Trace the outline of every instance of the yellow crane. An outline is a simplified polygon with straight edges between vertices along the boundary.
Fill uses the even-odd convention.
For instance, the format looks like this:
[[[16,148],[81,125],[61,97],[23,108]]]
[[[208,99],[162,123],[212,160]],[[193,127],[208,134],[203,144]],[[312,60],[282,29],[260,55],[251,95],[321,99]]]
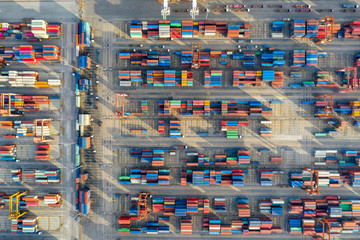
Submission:
[[[28,191],[20,191],[10,196],[9,201],[10,199],[10,203],[9,207],[10,211],[9,215],[9,219],[17,219],[26,214],[28,211],[19,212],[19,205],[20,197],[27,193]],[[16,210],[17,211],[13,212],[13,198],[15,198],[16,196]]]

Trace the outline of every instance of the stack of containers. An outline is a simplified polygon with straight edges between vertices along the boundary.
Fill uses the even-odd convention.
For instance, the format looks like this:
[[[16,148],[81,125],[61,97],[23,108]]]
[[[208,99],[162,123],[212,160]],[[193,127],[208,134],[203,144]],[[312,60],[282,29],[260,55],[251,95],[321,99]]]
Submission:
[[[206,52],[200,52],[200,66],[203,67],[209,67],[210,65],[210,54],[207,50]]]
[[[142,38],[142,34],[141,21],[136,20],[132,20],[131,22],[130,20],[130,37],[133,38]]]
[[[162,20],[163,21],[159,21],[159,38],[162,39],[170,39],[171,35],[170,37],[170,21]]]
[[[247,108],[243,108],[239,107],[239,104],[248,104],[248,101],[221,101],[221,115],[228,116],[248,116],[249,114],[249,109]],[[245,123],[246,124],[242,126],[247,126],[246,123],[247,122],[241,121],[241,123]]]
[[[147,100],[141,100],[141,113],[143,114],[147,114],[148,112],[148,104]]]
[[[194,166],[214,164],[214,162],[210,162],[210,158],[208,157],[204,157],[204,154],[201,154],[188,152],[187,154],[186,152],[187,157],[191,156],[195,156],[196,158],[196,162],[194,162],[188,159],[187,162],[187,166]],[[216,159],[216,154],[215,157]]]
[[[334,84],[330,84],[329,77],[330,79],[330,75],[329,72],[325,71],[318,71],[316,77],[316,87],[335,87],[338,85]]]
[[[255,67],[255,53],[253,52],[244,52],[244,59],[243,66],[246,67]]]
[[[272,22],[271,27],[271,37],[274,38],[283,38],[283,32],[284,22],[282,21],[275,21],[277,22]]]
[[[142,25],[142,29],[141,27],[142,31],[142,38],[148,38],[148,22],[146,21],[142,21],[141,23]]]
[[[226,213],[226,202],[225,198],[214,198],[214,207],[215,213]]]
[[[189,20],[190,21],[182,21],[182,38],[193,38],[193,21]]]
[[[205,30],[204,35],[207,36],[215,36],[216,34],[216,25],[214,24],[212,24],[208,22],[208,23],[205,24]]]
[[[222,70],[207,70],[206,69],[205,74],[204,86],[209,87],[221,87]]]
[[[354,56],[354,67],[360,67],[360,53],[356,53]]]
[[[169,67],[170,65],[170,53],[160,53],[159,56],[159,66],[162,67]]]
[[[14,54],[14,58],[19,62],[24,62],[35,63],[36,61],[35,54],[35,50],[33,46],[31,45],[21,45],[13,47]]]
[[[239,150],[237,153],[237,160],[238,160],[237,164],[243,165],[248,164],[250,164],[250,151],[246,150]],[[227,160],[227,164],[230,164],[228,160],[228,157]]]
[[[154,166],[164,166],[164,158],[165,150],[163,149],[131,149],[130,152],[131,157],[140,157],[142,163],[151,163],[153,167]]]
[[[120,70],[119,72],[118,70],[118,74],[119,84],[121,86],[131,86],[131,83],[134,82],[140,82],[142,81],[142,77],[141,70],[130,70],[132,71],[124,70]]]
[[[294,214],[302,214],[303,212],[304,207],[303,206],[303,201],[300,199],[291,199],[293,198],[289,199],[289,213]]]
[[[170,138],[180,138],[182,137],[181,132],[181,121],[179,120],[171,120],[170,123],[169,134],[170,132]]]
[[[36,185],[37,184],[41,184],[46,185],[50,183],[60,183],[61,177],[61,172],[59,169],[55,170],[32,169],[24,169],[20,171],[22,175],[22,180],[25,182],[32,182],[35,180]]]
[[[57,23],[50,23],[47,25],[47,29],[46,32],[48,36],[49,34],[49,37],[60,37],[61,33],[61,25]]]
[[[192,221],[191,217],[181,217],[181,226],[180,224],[181,230],[181,234],[192,234]]]
[[[176,21],[172,20],[171,22],[170,20],[170,32],[171,38],[180,38],[182,37],[181,30],[182,29],[181,26],[181,21]]]
[[[186,67],[191,67],[192,63],[192,52],[190,51],[182,51],[178,53],[180,54],[178,55],[181,55],[181,65],[183,68]],[[201,52],[200,54],[200,62],[201,60]],[[208,59],[209,61],[210,63],[210,58]]]
[[[164,120],[159,120],[158,125],[158,133],[164,133],[165,129],[165,124]]]
[[[82,22],[78,23],[77,43],[77,45],[84,47],[90,47],[91,39],[91,27],[89,23],[87,22]]]
[[[45,45],[41,46],[36,46],[35,48],[35,52],[36,60],[42,61],[52,61],[59,60],[60,52],[59,47],[58,47],[54,45]],[[90,66],[90,58],[88,59],[89,63],[88,63]]]
[[[285,51],[273,51],[269,53],[262,53],[261,56],[261,62],[260,62],[262,67],[282,67],[285,63],[284,57]]]
[[[278,199],[272,198],[271,201],[271,214],[276,216],[277,215],[283,215],[283,209],[284,201],[282,199]]]
[[[274,87],[283,87],[284,77],[284,73],[282,72],[275,72],[275,76],[274,81],[271,82],[271,86]]]
[[[271,214],[272,210],[271,212],[272,207],[271,209],[271,204],[272,204],[270,200],[260,200],[259,203],[259,212],[262,214]]]
[[[344,30],[344,38],[360,38],[360,21],[353,21],[352,23],[344,25],[343,32]]]
[[[38,72],[32,71],[19,71],[21,72],[15,71],[2,71],[0,74],[0,83],[7,83],[5,86],[5,84],[0,86],[6,87],[4,86],[17,87],[36,87],[36,83],[38,82]]]
[[[78,144],[81,150],[82,149],[89,149],[91,146],[91,142],[90,137],[79,137],[78,140],[79,138],[79,142]]]
[[[170,170],[166,169],[155,170],[137,169],[131,169],[130,174],[130,180],[128,177],[124,178],[120,177],[120,184],[133,184],[152,185],[169,185],[170,181]]]
[[[250,24],[249,22],[245,22],[243,23],[239,23],[239,28],[240,26],[239,33],[239,38],[250,38]]]
[[[316,50],[307,50],[306,53],[306,66],[315,66],[315,68],[318,64],[318,51]]]
[[[186,216],[186,200],[178,199],[176,200],[175,201],[175,216]]]
[[[261,71],[233,71],[233,86],[237,86],[241,87],[244,86],[248,84],[255,86],[261,86],[261,75],[262,75]]]
[[[266,70],[262,71],[262,81],[267,82],[269,82],[270,80],[270,82],[275,80],[275,71],[273,70]]]
[[[47,33],[47,22],[46,22],[43,20],[31,20],[31,33],[33,33],[35,38],[42,38],[46,39],[50,37],[49,36]]]
[[[241,217],[250,217],[250,210],[249,203],[247,198],[238,198],[237,201],[238,216]]]
[[[36,147],[35,156],[35,160],[40,161],[46,161],[50,160],[50,145],[46,144],[38,144]]]
[[[239,169],[237,170],[203,170],[199,171],[187,170],[181,172],[181,185],[189,185],[191,184],[195,186],[199,186],[220,185],[244,186],[244,176],[248,171]]]
[[[306,62],[305,61],[305,50],[293,50],[290,55],[290,67],[304,67]]]
[[[239,24],[229,24],[228,27],[227,34],[227,38],[238,38],[239,36],[239,31],[240,27]]]
[[[305,20],[292,20],[290,24],[290,38],[301,38],[305,36]]]
[[[239,127],[238,121],[221,121],[221,131],[226,131],[226,137],[229,138],[239,138],[238,125]]]
[[[82,56],[80,57],[79,58],[79,68],[84,69],[84,68],[89,69],[90,69],[91,65],[91,62],[90,57],[86,56]]]
[[[37,217],[21,217],[18,219],[12,219],[11,222],[11,233],[14,234],[37,234],[39,229],[39,218]]]
[[[119,225],[119,229],[118,230],[119,234],[130,234],[131,218],[132,217],[126,216],[120,216],[118,220]]]
[[[292,234],[302,234],[302,228],[301,219],[295,218],[289,218],[289,233]]]
[[[303,37],[308,38],[314,38],[318,36],[318,20],[307,20],[306,25],[306,35]]]
[[[13,145],[10,144],[6,145],[1,145],[0,148],[0,160],[3,161],[16,161],[16,145]]]
[[[130,52],[126,51],[120,51],[119,54],[119,59],[130,59],[131,57],[131,56]]]

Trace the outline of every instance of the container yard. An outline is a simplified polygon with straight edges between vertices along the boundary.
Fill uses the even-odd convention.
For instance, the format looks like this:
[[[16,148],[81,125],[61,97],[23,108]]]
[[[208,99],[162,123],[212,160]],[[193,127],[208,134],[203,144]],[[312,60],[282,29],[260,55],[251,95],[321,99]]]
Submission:
[[[356,3],[352,1],[250,1],[138,0],[135,4],[130,1],[82,1],[36,2],[3,2],[0,35],[0,159],[0,239],[219,239],[357,239],[360,222],[360,149],[357,143],[360,132],[360,100],[358,95],[360,56],[360,20]]]
[[[100,24],[89,20],[100,46],[80,53],[79,66],[83,72],[94,68],[99,80],[95,84],[82,72],[77,81],[81,99],[79,121],[79,158],[83,168],[77,172],[79,180],[84,172],[88,171],[91,195],[86,206],[81,197],[81,179],[77,197],[78,211],[92,222],[89,226],[84,221],[82,236],[86,239],[101,238],[148,239],[219,238],[280,239],[311,239],[324,236],[318,239],[356,239],[360,221],[357,212],[360,187],[359,151],[356,142],[359,132],[359,100],[356,94],[358,83],[359,44],[356,39],[358,19],[342,17],[332,13],[318,16],[305,12],[300,15],[296,9],[311,9],[315,11],[315,7],[296,7],[282,2],[284,7],[269,5],[226,5],[205,1],[211,21],[205,18],[206,9],[192,20],[171,9],[169,19],[137,18]],[[261,11],[281,13],[281,17],[270,15],[271,20],[261,20]],[[240,12],[245,16],[231,18],[228,14]],[[281,9],[295,9],[283,15]],[[187,5],[179,0],[178,5]],[[105,229],[98,228],[103,224]]]
[[[16,9],[16,13],[8,15],[2,15],[0,26],[0,86],[2,87],[0,99],[0,159],[2,163],[0,171],[0,239],[36,239],[40,238],[63,239],[70,239],[71,231],[76,230],[75,219],[70,215],[77,212],[76,194],[75,154],[70,150],[74,147],[76,127],[75,117],[71,118],[75,112],[75,78],[72,74],[76,58],[76,21],[62,19],[61,14],[43,14],[38,12],[37,16],[28,16],[21,6],[12,6],[3,6],[2,10],[6,12]],[[90,203],[81,195],[80,212],[85,214],[90,207]],[[82,44],[87,44],[90,40],[85,39]],[[83,177],[79,184],[87,177]],[[81,185],[80,189],[86,188]]]

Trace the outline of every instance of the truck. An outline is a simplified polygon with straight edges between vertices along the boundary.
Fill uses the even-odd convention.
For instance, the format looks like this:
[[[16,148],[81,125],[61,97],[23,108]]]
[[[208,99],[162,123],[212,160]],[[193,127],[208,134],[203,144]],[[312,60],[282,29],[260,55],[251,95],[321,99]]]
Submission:
[[[358,8],[359,6],[360,5],[348,4],[342,4],[342,7],[345,8]]]
[[[277,9],[277,12],[291,12],[291,9]]]
[[[275,4],[273,5],[268,5],[269,8],[283,8],[284,6],[285,5]]]
[[[357,12],[357,9],[343,9],[344,14],[345,13],[350,12]]]

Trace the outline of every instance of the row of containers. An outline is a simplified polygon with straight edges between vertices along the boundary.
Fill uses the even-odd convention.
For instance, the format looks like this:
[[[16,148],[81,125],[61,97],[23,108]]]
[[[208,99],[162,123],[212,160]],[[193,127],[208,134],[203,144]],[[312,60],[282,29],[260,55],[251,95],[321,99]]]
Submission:
[[[245,178],[248,172],[247,169],[215,170],[185,170],[181,172],[181,185],[205,186],[216,185],[223,185],[244,186],[245,182]],[[130,176],[119,176],[120,184],[131,184],[154,185],[170,185],[170,169],[164,169],[152,170],[144,169],[130,169]],[[332,171],[319,170],[318,173],[319,178],[318,187],[338,187],[345,186],[360,187],[360,170],[348,170],[344,171],[330,170]],[[311,173],[304,170],[302,173],[294,172],[290,172],[290,177],[289,184],[291,187],[306,188],[314,187],[314,180],[311,184]],[[260,170],[259,177],[261,186],[272,186],[272,178],[277,175],[282,175],[284,171],[278,170]]]
[[[39,137],[43,134],[43,137],[47,138],[50,137],[52,128],[51,125],[51,120],[43,120],[41,124],[41,121],[0,121],[0,128],[5,129],[3,133],[0,135],[4,138],[16,138],[28,136],[33,136],[34,138]],[[50,150],[50,149],[49,145],[37,145],[38,150],[41,150],[40,147]]]
[[[85,215],[89,214],[91,206],[91,190],[86,188],[76,191],[76,209],[78,212],[79,213]]]
[[[188,166],[219,165],[245,165],[250,164],[250,151],[246,150],[227,150],[226,149],[225,154],[215,154],[213,158],[208,157],[203,154],[199,154],[198,152],[187,152],[186,155],[186,159],[182,160],[182,161],[186,162],[187,167]]]
[[[291,216],[288,220],[288,232],[292,234],[315,235],[323,232],[323,227],[322,223],[325,218],[329,225],[324,228],[330,231],[330,236],[340,236],[340,234],[352,234],[358,232],[360,220],[353,218],[342,219],[342,217],[360,216],[347,213],[350,212],[358,212],[359,204],[359,200],[353,199],[342,199],[336,196],[327,196],[322,199],[289,199],[289,212]],[[130,216],[120,216],[118,220],[119,226],[119,234],[154,234],[169,233],[168,225],[170,221],[170,216],[179,217],[180,234],[193,234],[193,222],[191,217],[186,214],[197,214],[199,205],[205,215],[208,211],[202,205],[205,199],[197,198],[189,198],[182,200],[169,197],[157,197],[153,199],[153,212],[157,213],[161,213],[165,216],[159,216],[157,221],[150,221],[144,224],[137,221],[137,205],[135,201],[130,208]],[[267,217],[259,217],[261,218],[238,216],[241,218],[231,220],[231,224],[223,224],[220,217],[210,217],[206,215],[202,217],[202,232],[214,235],[249,234],[263,234],[282,233],[282,228],[274,226],[273,220]],[[268,200],[260,200],[259,205],[260,213],[276,216],[282,215],[284,202],[282,199],[272,199]],[[237,199],[238,206],[248,209],[248,199]],[[214,198],[214,207],[219,206]],[[190,209],[193,205],[195,209]],[[314,213],[310,212],[315,209]],[[248,215],[246,211],[244,215]]]
[[[347,199],[336,196],[326,196],[322,198],[312,199],[288,198],[288,212],[290,216],[313,217],[340,218],[353,217],[360,217],[360,199]],[[185,217],[194,214],[209,214],[210,212],[219,213],[226,213],[226,209],[229,203],[225,198],[214,197],[212,203],[212,211],[210,208],[210,200],[207,198],[188,197],[185,199],[178,199],[174,197],[152,197],[151,213],[159,213],[165,216]],[[266,215],[281,216],[284,212],[285,201],[281,198],[270,198],[272,199],[259,200],[258,203],[259,213]],[[235,204],[238,211],[238,217],[250,217],[250,211],[249,200],[246,198],[237,198]],[[129,216],[137,216],[138,212],[138,206],[137,201],[131,201],[131,206],[129,212]]]
[[[173,70],[146,70],[146,80],[143,84],[143,78],[141,70],[122,70],[118,72],[119,86],[126,87],[130,87],[134,81],[142,83],[142,86],[154,86],[158,87],[167,86],[193,86],[193,75],[192,71],[183,70],[179,71]],[[272,87],[282,87],[284,80],[284,74],[282,71],[266,70],[261,71],[233,71],[233,86],[240,87],[247,85],[260,86],[262,82],[270,82]],[[222,70],[212,70],[208,71],[204,71],[204,87],[222,87],[222,78],[223,74]]]
[[[0,86],[3,87],[25,87],[46,88],[51,88],[60,87],[62,83],[63,82],[59,79],[55,79],[41,80],[39,78],[39,73],[35,71],[15,71],[9,70],[11,71],[1,71],[0,74]]]
[[[318,183],[318,187],[338,187],[345,186],[360,187],[360,170],[343,170],[345,171],[337,170],[318,170],[318,175],[317,173],[319,179]],[[289,185],[293,187],[308,188],[313,186],[314,180],[312,184],[311,178],[312,173],[304,170],[300,173],[294,172],[290,173]]]
[[[26,41],[32,42],[39,41],[39,39],[60,38],[61,34],[61,23],[49,23],[43,20],[31,20],[29,24],[29,22],[14,23],[10,23],[0,22],[0,39],[4,39],[11,38],[13,35],[15,39],[26,39]]]
[[[1,145],[0,148],[0,160],[3,161],[7,161],[20,162],[16,155],[16,145],[12,144],[9,144],[5,145]],[[50,160],[50,145],[46,144],[38,144],[36,147],[34,157],[36,161],[46,161]]]
[[[328,33],[331,31],[330,24],[326,25],[325,21],[311,20],[292,20],[290,24],[290,38],[306,38],[323,39],[326,37],[326,33]],[[341,24],[333,24],[332,28],[333,34],[340,38],[360,38],[360,21],[352,21],[354,22],[349,22]],[[280,24],[275,24],[278,26]],[[279,28],[275,30],[280,30]]]
[[[11,179],[13,182],[21,184],[22,183],[32,183],[44,185],[53,184],[59,184],[61,180],[61,170],[59,169],[52,170],[48,169],[13,169],[9,172],[11,172]]]
[[[319,71],[315,73],[315,81],[311,81],[309,80],[301,82],[303,83],[298,84],[298,83],[288,85],[291,87],[339,87],[339,85],[335,83],[332,83],[333,78],[328,71]],[[345,78],[342,83],[343,87],[347,86],[347,81]]]
[[[169,21],[165,20],[157,21],[145,21],[131,20],[130,23],[130,37],[137,39],[145,38],[154,39],[164,39],[187,38],[202,38],[218,36],[222,35],[228,38],[250,38],[250,23],[248,22],[228,24],[227,22],[198,21]]]
[[[238,220],[231,220],[231,224],[222,224],[220,217],[207,217],[205,215],[202,219],[202,232],[211,235],[223,235],[242,234],[246,235],[253,234],[263,234],[282,233],[282,228],[273,226],[273,221],[269,218],[265,217],[261,218],[242,218]],[[159,217],[159,221],[148,221],[144,227],[141,223],[132,223],[137,220],[137,216],[120,216],[118,220],[119,226],[118,230],[120,235],[129,234],[169,234],[169,225],[170,220],[169,217]],[[188,235],[193,233],[193,224],[194,222],[191,217],[180,217],[180,234],[184,234]]]
[[[54,45],[44,45],[40,46],[26,45],[17,45],[13,47],[0,47],[0,59],[3,59],[5,61],[14,61],[28,63],[36,63],[42,61],[59,61],[60,55],[60,48]]]
[[[55,101],[60,100],[60,96],[30,96],[14,94],[8,94],[4,93],[1,97],[2,97],[3,101],[0,105],[1,109],[6,109],[9,111],[4,111],[0,114],[8,116],[22,116],[27,112],[49,111],[50,107],[51,101]]]
[[[338,114],[340,114],[354,117],[359,116],[360,116],[360,101],[339,101],[334,104],[333,112],[334,111]],[[314,114],[316,118],[317,117],[324,115],[326,110],[326,106],[329,104],[325,101],[314,101],[316,102],[311,102],[311,104],[315,104]]]
[[[329,237],[339,237],[343,234],[353,234],[359,232],[359,219],[352,219],[348,220],[342,219],[326,219],[320,218],[316,219],[310,218],[289,218],[289,234],[300,234],[308,236],[321,235],[324,231],[329,234]],[[325,220],[328,222],[327,224]]]
[[[231,68],[232,64],[227,62],[233,60],[238,60],[243,61],[243,67],[250,67],[254,68],[258,59],[261,67],[282,67],[286,63],[285,58],[285,51],[277,50],[266,45],[265,51],[261,52],[246,51],[246,52],[225,51],[206,49],[200,52],[200,67],[210,67],[210,59],[219,59],[221,64]],[[119,54],[119,60],[130,60],[130,66],[153,67],[170,67],[171,52],[148,51],[144,50],[139,52],[134,52],[123,50]],[[179,56],[181,59],[181,66],[185,68],[190,68],[192,63],[192,51],[184,51],[175,52],[175,56]],[[317,57],[325,57],[328,55],[324,52],[319,52]]]
[[[143,50],[145,51],[136,52],[126,51],[120,51],[119,54],[119,60],[130,60],[130,65],[136,66],[149,67],[170,67],[170,54],[169,52],[147,51]]]
[[[199,115],[210,116],[210,114],[213,114],[225,116],[272,116],[272,108],[262,106],[269,103],[275,104],[283,102],[281,101],[276,101],[276,100],[268,102],[264,101],[231,101],[225,100],[221,101],[199,100],[191,101],[193,100],[158,100],[158,115],[171,115],[169,110],[178,111],[182,115]],[[194,104],[196,103],[197,107],[195,109]]]
[[[246,165],[251,164],[258,165],[258,162],[251,161],[250,152],[249,150],[243,150],[229,149],[225,150],[225,154],[216,154],[211,158],[197,152],[186,152],[186,159],[181,159],[181,162],[185,162],[187,166],[193,166],[222,165]],[[130,149],[130,156],[135,158],[139,158],[141,163],[150,163],[154,166],[164,166],[165,160],[170,156],[176,156],[176,149],[155,149],[152,148],[148,149]],[[267,178],[271,179],[272,175],[277,174],[274,169],[274,171],[267,170],[263,170],[260,178],[267,179]],[[270,163],[281,163],[283,158],[274,156],[270,158]],[[265,176],[268,174],[272,174],[267,177]],[[284,172],[279,172],[278,174],[282,174]]]
[[[327,53],[319,52],[316,50],[293,50],[290,54],[290,67],[317,67],[318,65],[318,58],[323,58],[327,57]]]
[[[60,207],[62,203],[62,198],[60,193],[49,193],[43,196],[38,196],[40,195],[36,194],[25,193],[19,197],[19,209],[25,209],[31,207]],[[4,206],[10,202],[10,196],[14,195],[12,194],[7,194],[1,191],[0,196],[0,206],[4,207]]]

